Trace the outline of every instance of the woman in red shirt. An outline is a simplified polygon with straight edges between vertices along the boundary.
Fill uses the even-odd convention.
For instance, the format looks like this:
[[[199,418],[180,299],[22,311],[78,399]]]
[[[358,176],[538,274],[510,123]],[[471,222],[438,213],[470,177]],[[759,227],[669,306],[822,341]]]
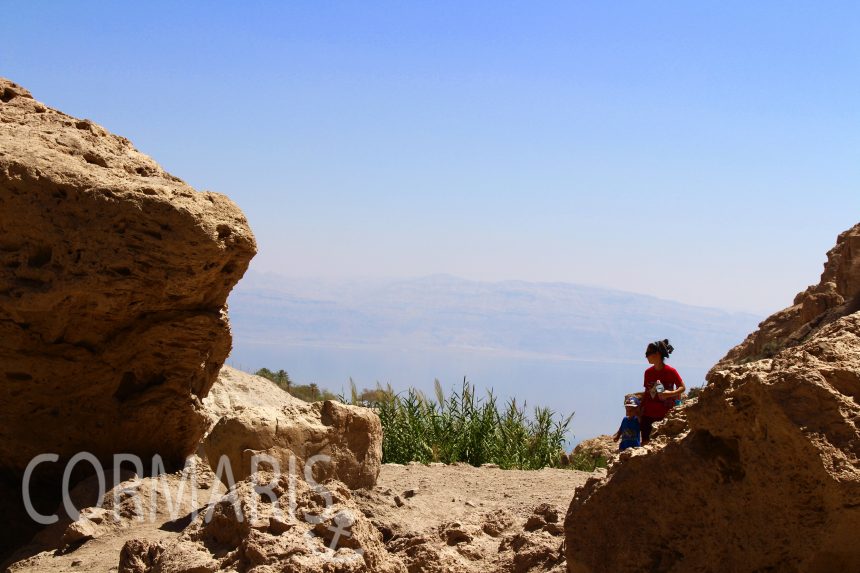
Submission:
[[[667,339],[650,343],[647,348],[645,354],[648,361],[652,366],[644,372],[644,385],[645,391],[642,395],[641,442],[643,446],[649,441],[653,423],[663,419],[686,389],[683,381],[677,370],[664,362],[672,352],[673,348]]]

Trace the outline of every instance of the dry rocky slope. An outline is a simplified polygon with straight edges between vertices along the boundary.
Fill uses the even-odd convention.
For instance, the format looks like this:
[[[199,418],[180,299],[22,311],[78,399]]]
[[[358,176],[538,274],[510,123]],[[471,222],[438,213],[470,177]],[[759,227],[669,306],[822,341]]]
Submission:
[[[127,139],[113,135],[91,121],[74,118],[36,101],[26,89],[0,78],[0,421],[0,474],[3,478],[3,515],[20,515],[20,484],[23,471],[34,456],[48,452],[59,454],[59,462],[39,464],[34,480],[50,507],[57,501],[53,489],[70,456],[86,450],[108,465],[113,453],[126,452],[148,458],[159,453],[169,465],[177,465],[195,449],[209,422],[200,405],[232,347],[225,303],[231,289],[243,275],[257,247],[244,215],[230,199],[216,193],[197,192],[135,149]],[[11,533],[0,540],[0,556],[16,538]],[[26,520],[13,518],[17,527],[3,531],[27,531]]]
[[[357,451],[375,469],[375,484],[352,490],[338,479],[326,479],[322,491],[301,479],[301,465],[294,480],[287,471],[276,474],[265,469],[241,480],[231,493],[211,471],[215,460],[193,456],[186,471],[149,477],[123,473],[113,489],[113,475],[107,474],[108,490],[99,503],[96,480],[90,477],[72,491],[76,507],[85,508],[75,522],[58,509],[60,521],[44,530],[8,562],[8,571],[132,573],[230,571],[264,573],[279,571],[314,572],[354,571],[463,573],[504,572],[562,572],[565,567],[561,551],[563,507],[591,474],[561,469],[522,471],[465,465],[380,464],[374,453]],[[299,402],[267,380],[225,367],[203,404],[213,430],[221,421],[272,406],[264,415],[280,417],[289,436],[296,432],[319,437],[337,426],[326,426],[322,407]],[[265,421],[258,434],[244,433],[244,443],[250,451],[263,451],[271,436]],[[341,471],[347,480],[355,476],[351,463],[331,467],[335,478]],[[343,441],[335,440],[324,452],[343,448]],[[301,410],[298,416],[286,418],[290,408]],[[205,437],[198,452],[206,456]],[[285,454],[272,449],[273,458]],[[190,496],[192,485],[197,493],[196,499]],[[350,412],[363,409],[341,406]]]
[[[681,572],[807,572],[860,570],[860,549],[856,542],[860,518],[860,311],[860,224],[840,235],[826,262],[820,284],[798,294],[793,305],[762,322],[758,331],[733,350],[708,373],[708,383],[699,398],[664,422],[660,438],[646,448],[625,452],[604,479],[593,479],[577,491],[565,519],[567,567],[572,572],[676,571]],[[629,531],[619,531],[619,523],[635,524]]]

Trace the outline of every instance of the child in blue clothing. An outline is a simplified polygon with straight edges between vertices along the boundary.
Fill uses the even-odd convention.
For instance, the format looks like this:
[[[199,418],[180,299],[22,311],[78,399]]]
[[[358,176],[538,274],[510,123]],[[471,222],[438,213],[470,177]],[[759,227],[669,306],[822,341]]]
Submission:
[[[619,452],[631,447],[640,447],[640,426],[638,417],[640,402],[638,398],[634,396],[630,396],[625,399],[625,405],[626,415],[623,419],[619,429],[613,437],[615,441],[620,439]]]

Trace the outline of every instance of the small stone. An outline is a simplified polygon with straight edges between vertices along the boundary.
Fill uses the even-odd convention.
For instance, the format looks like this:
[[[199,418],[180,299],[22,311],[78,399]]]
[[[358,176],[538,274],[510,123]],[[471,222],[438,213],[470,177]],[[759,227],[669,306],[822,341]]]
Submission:
[[[101,533],[93,522],[85,518],[82,518],[68,525],[62,536],[61,543],[65,546],[77,544],[96,537]]]
[[[442,535],[445,539],[447,544],[450,546],[456,545],[462,543],[468,543],[473,539],[472,535],[465,531],[462,524],[458,522],[445,523],[440,527]]]
[[[498,509],[489,513],[484,516],[484,521],[482,528],[484,532],[492,537],[499,537],[503,531],[511,526],[514,522],[514,516],[508,509]]]
[[[545,521],[541,516],[533,515],[529,517],[524,526],[524,531],[534,531],[542,528],[547,525]]]
[[[465,505],[471,507],[476,507],[476,506],[473,502],[469,501],[467,501],[466,500]]]
[[[275,535],[279,535],[292,528],[294,524],[288,523],[288,522],[277,517],[274,516],[269,518],[269,525],[268,529],[271,534]]]
[[[479,561],[486,558],[484,551],[479,547],[467,544],[462,544],[457,546],[457,552],[472,561]]]
[[[403,497],[405,498],[409,498],[413,497],[418,494],[419,488],[415,487],[404,491],[403,493]]]
[[[399,507],[403,506],[405,502],[403,501],[399,495],[394,497],[394,501],[397,507]]]

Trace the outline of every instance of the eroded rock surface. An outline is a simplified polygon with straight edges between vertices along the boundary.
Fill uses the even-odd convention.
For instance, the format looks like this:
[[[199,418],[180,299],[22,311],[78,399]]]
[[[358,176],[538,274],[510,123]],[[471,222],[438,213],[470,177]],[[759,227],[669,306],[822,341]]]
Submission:
[[[121,570],[135,573],[226,570],[239,571],[342,571],[360,565],[358,570],[373,571],[373,561],[353,561],[359,549],[377,552],[380,538],[390,558],[383,556],[380,568],[405,566],[411,572],[435,571],[472,573],[503,572],[557,573],[564,570],[562,512],[573,491],[592,474],[569,469],[507,470],[467,465],[383,464],[376,487],[348,491],[338,481],[324,484],[332,492],[331,507],[322,527],[304,520],[305,513],[316,514],[327,504],[323,493],[296,479],[291,489],[289,475],[276,478],[269,471],[257,476],[256,500],[244,481],[237,487],[238,495],[229,496],[204,461],[192,457],[184,471],[143,478],[123,471],[115,488],[113,476],[107,475],[108,491],[99,501],[98,483],[93,477],[76,486],[71,495],[83,515],[73,522],[57,507],[61,522],[49,527],[18,553],[9,567],[12,572],[67,573],[71,571],[103,572]],[[341,548],[345,569],[324,558],[333,539],[339,518],[342,531],[335,546]],[[238,522],[232,501],[237,500],[245,518],[253,516],[250,507],[257,503],[257,517],[247,522]],[[346,527],[340,510],[352,511],[360,527]],[[267,488],[270,484],[282,512],[280,517],[273,513]],[[295,498],[293,520],[290,516],[291,490]],[[204,522],[209,505],[213,507],[212,520]],[[346,538],[357,531],[357,539]]]
[[[860,570],[860,549],[855,542],[860,520],[860,313],[851,311],[858,287],[858,226],[840,236],[838,246],[830,252],[822,283],[798,295],[799,305],[776,314],[708,373],[708,384],[699,397],[674,414],[662,436],[647,447],[624,452],[604,479],[592,479],[574,495],[565,521],[568,570],[573,572],[678,571],[789,571],[804,572]],[[823,292],[836,292],[840,295],[810,319],[802,307]],[[619,532],[619,520],[626,515],[635,516],[635,535]],[[775,350],[771,358],[756,359],[755,354],[770,343]]]
[[[601,458],[607,460],[611,460],[613,455],[618,452],[618,442],[612,439],[611,435],[601,435],[594,438],[584,440],[577,445],[572,452],[572,457],[585,456],[596,459]]]
[[[373,571],[384,573],[406,573],[402,562],[385,551],[381,535],[356,506],[347,487],[336,481],[327,482],[324,489],[313,488],[302,480],[291,479],[289,475],[260,472],[243,482],[204,512],[174,541],[165,543],[130,540],[124,547],[120,558],[119,573],[133,573],[193,571],[254,571],[259,573],[281,571],[336,572]]]
[[[71,518],[61,503],[53,512],[59,520],[41,531],[26,545],[17,551],[2,570],[14,573],[27,571],[56,572],[69,571],[73,566],[82,571],[102,571],[115,570],[123,544],[131,538],[145,544],[174,540],[182,530],[192,522],[191,517],[221,499],[225,492],[204,461],[192,456],[181,471],[149,477],[145,477],[123,469],[117,477],[109,470],[105,476],[105,490],[101,490],[96,475],[85,479],[70,491],[70,500],[79,513]]]
[[[268,380],[226,367],[206,403],[206,408],[215,424],[203,441],[202,451],[216,470],[222,455],[228,459],[235,479],[240,480],[252,475],[254,456],[269,456],[277,460],[281,471],[289,471],[291,456],[298,475],[303,476],[307,464],[316,482],[334,478],[352,488],[373,487],[379,472],[382,454],[382,430],[379,418],[372,410],[331,401],[307,403],[286,393]],[[313,456],[325,456],[314,461]]]
[[[0,420],[0,474],[19,484],[22,472],[35,454],[59,453],[60,462],[40,464],[36,479],[50,486],[62,473],[66,459],[84,450],[109,463],[114,452],[129,452],[148,458],[157,453],[176,466],[194,450],[208,423],[200,402],[213,383],[231,345],[225,303],[229,292],[244,273],[257,247],[240,208],[220,194],[196,191],[135,149],[128,140],[111,134],[92,121],[74,118],[36,101],[24,88],[0,78]]]
[[[820,282],[797,294],[791,306],[776,313],[760,324],[757,331],[749,335],[745,341],[731,350],[717,366],[771,357],[784,348],[798,344],[810,336],[816,330],[843,316],[860,310],[860,223],[839,235],[836,245],[828,252]]]

